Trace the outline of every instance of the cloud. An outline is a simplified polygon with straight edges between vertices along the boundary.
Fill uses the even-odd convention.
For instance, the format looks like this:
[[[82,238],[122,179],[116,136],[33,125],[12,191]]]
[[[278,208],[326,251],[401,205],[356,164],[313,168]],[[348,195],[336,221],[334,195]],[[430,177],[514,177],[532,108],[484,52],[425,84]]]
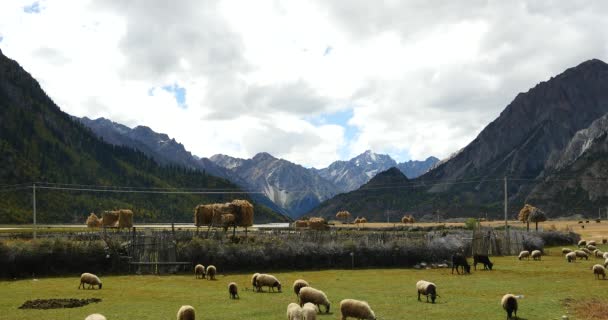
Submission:
[[[24,12],[29,14],[33,14],[40,13],[41,11],[40,3],[38,2],[37,2],[32,3],[32,4],[24,6],[23,9]]]

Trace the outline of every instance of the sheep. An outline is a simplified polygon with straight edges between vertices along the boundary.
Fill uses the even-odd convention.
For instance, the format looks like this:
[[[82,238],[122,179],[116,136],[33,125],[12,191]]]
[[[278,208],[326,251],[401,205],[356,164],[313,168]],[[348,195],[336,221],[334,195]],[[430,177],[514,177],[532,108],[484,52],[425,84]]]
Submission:
[[[515,315],[516,318],[517,316],[518,303],[516,297],[512,294],[507,294],[503,296],[501,300],[501,304],[503,308],[507,313],[507,320],[512,318],[512,315]]]
[[[235,282],[231,282],[230,284],[229,282],[228,289],[229,295],[231,299],[235,299],[240,298],[238,295],[238,287],[236,283]]]
[[[261,274],[259,273],[255,273],[252,275],[251,282],[252,286],[255,290],[257,287],[257,277]]]
[[[177,320],[195,320],[195,310],[192,306],[188,305],[182,305],[178,311],[177,314]]]
[[[460,273],[458,269],[461,265],[463,269],[463,274],[466,273],[470,273],[470,266],[467,261],[465,256],[461,253],[455,253],[452,257],[452,275],[455,268],[458,274],[460,274]]]
[[[299,300],[300,298],[300,305],[303,306],[304,304],[309,302],[314,304],[318,307],[320,312],[320,305],[324,305],[326,309],[326,313],[329,313],[330,307],[330,303],[326,295],[323,291],[318,290],[311,287],[304,287],[300,289]]]
[[[587,247],[588,245],[597,246],[596,242],[595,240],[591,240],[587,242]]]
[[[597,247],[593,245],[587,245],[587,246],[586,248],[592,252],[597,249]]]
[[[350,317],[357,319],[375,320],[376,318],[375,314],[367,302],[358,300],[350,299],[345,299],[340,302],[340,308],[342,316],[341,319],[345,320]]]
[[[603,252],[598,249],[596,249],[595,251],[594,249],[594,254],[596,258],[602,258],[604,254],[604,252]]]
[[[438,295],[437,294],[437,289],[435,284],[424,280],[421,280],[416,283],[416,286],[418,294],[418,300],[421,301],[420,296],[421,294],[426,296],[427,302],[428,303],[429,294],[431,296],[431,300],[434,305],[435,301],[435,300]]]
[[[80,280],[80,284],[78,288],[79,290],[82,285],[83,290],[85,288],[85,284],[89,284],[89,290],[92,286],[93,288],[97,285],[99,289],[102,289],[102,283],[100,279],[95,275],[90,273],[83,273],[81,276]]]
[[[518,257],[519,260],[523,260],[521,259],[526,258],[529,260],[530,254],[530,252],[526,250],[522,251],[521,251]]]
[[[586,240],[580,240],[578,243],[578,247],[583,247],[587,245],[587,244]]]
[[[608,259],[608,252],[605,252],[602,257],[605,259]]]
[[[604,266],[599,264],[597,264],[592,267],[592,268],[595,278],[599,280],[599,276],[602,275],[602,279],[606,279],[606,270]]]
[[[84,319],[87,320],[106,320],[106,317],[100,314],[90,314]]]
[[[567,262],[571,262],[576,260],[577,254],[576,256],[576,252],[569,252],[571,253],[567,253],[565,257],[566,257],[567,261]]]
[[[562,254],[566,255],[567,254],[572,252],[572,249],[566,248],[562,248]]]
[[[205,267],[201,264],[197,264],[195,267],[194,271],[195,273],[195,279],[198,279],[200,274],[201,278],[202,279],[204,279],[206,277],[205,274]]]
[[[306,303],[302,308],[302,319],[305,320],[316,320],[317,311],[318,311],[316,306],[314,304],[310,303]]]
[[[589,249],[585,248],[581,248],[580,250],[584,252],[588,255],[592,255],[593,254]]]
[[[608,268],[608,259],[607,257],[604,263],[604,267],[607,268]]]
[[[488,270],[486,269],[492,270],[493,263],[490,261],[488,256],[487,255],[483,255],[475,254],[473,257],[474,261],[473,264],[476,271],[476,266],[478,263],[482,263],[484,266],[484,270]]]
[[[212,265],[209,265],[206,270],[206,275],[209,280],[213,280],[215,279],[216,271],[216,267]]]
[[[587,253],[581,250],[577,250],[575,251],[574,251],[577,257],[581,259],[581,261],[584,257],[586,261],[587,259],[588,261],[588,257]]]
[[[269,292],[271,288],[273,292],[275,287],[279,288],[278,289],[278,292],[282,292],[281,289],[281,284],[275,276],[267,274],[261,274],[256,277],[256,285],[257,291],[261,291],[262,287],[265,286],[269,286]]]
[[[541,260],[542,252],[539,250],[534,250],[533,252],[532,250],[531,256],[533,259],[534,260]]]
[[[287,308],[287,319],[290,320],[302,320],[302,308],[296,303],[290,303]]]
[[[293,286],[294,291],[296,295],[299,295],[300,289],[304,287],[308,287],[309,285],[305,280],[301,279],[298,279],[294,281]]]

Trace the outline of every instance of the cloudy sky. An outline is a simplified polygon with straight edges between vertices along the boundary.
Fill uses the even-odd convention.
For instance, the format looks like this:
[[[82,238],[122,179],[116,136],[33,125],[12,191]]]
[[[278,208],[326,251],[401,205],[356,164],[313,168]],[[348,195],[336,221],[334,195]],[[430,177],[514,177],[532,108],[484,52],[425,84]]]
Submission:
[[[316,1],[150,0],[82,0],[0,1],[0,49],[30,72],[63,110],[76,116],[105,117],[129,126],[145,125],[170,135],[199,157],[222,153],[245,158],[263,151],[306,166],[324,167],[336,159],[347,159],[368,149],[391,155],[395,160],[423,159],[429,156],[445,157],[469,143],[518,93],[590,58],[608,59],[608,1],[480,1],[421,0],[401,1],[320,0]]]

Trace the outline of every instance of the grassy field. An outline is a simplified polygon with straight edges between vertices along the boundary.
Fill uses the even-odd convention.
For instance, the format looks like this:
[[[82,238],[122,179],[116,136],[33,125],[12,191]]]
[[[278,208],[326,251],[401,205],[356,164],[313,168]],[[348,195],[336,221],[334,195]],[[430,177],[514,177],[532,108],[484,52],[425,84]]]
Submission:
[[[608,280],[595,280],[589,268],[596,263],[600,263],[599,259],[566,263],[559,253],[559,248],[554,248],[540,261],[519,261],[514,257],[493,257],[495,267],[493,271],[473,271],[472,275],[462,276],[452,275],[448,269],[419,270],[405,269],[330,270],[299,272],[273,272],[284,284],[283,293],[255,293],[250,290],[250,274],[220,274],[216,281],[195,280],[193,274],[165,276],[102,276],[104,285],[102,290],[78,290],[79,279],[78,274],[70,277],[33,279],[0,282],[0,319],[82,319],[90,313],[100,312],[110,319],[175,319],[176,310],[185,303],[195,306],[200,319],[285,319],[286,304],[297,301],[291,287],[292,282],[298,278],[306,279],[312,286],[325,291],[332,303],[331,314],[321,314],[319,319],[340,319],[339,300],[346,298],[354,298],[368,301],[379,319],[405,319],[412,315],[417,319],[504,319],[505,315],[499,302],[504,293],[524,294],[524,298],[520,300],[520,318],[525,319],[557,319],[573,309],[563,306],[563,300],[588,301],[593,298],[608,302]],[[102,302],[79,308],[46,310],[22,310],[17,308],[26,300],[52,298],[95,298],[102,298]],[[432,281],[438,285],[440,297],[435,305],[416,301],[415,282],[421,279]],[[235,301],[228,298],[227,285],[232,280],[240,285],[240,299]],[[570,319],[584,319],[571,314]],[[601,250],[608,250],[605,245]]]

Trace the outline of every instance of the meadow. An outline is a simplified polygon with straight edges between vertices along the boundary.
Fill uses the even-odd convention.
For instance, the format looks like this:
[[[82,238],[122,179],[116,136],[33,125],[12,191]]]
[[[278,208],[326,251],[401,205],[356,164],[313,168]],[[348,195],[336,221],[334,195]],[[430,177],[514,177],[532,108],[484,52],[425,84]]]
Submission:
[[[103,282],[103,290],[78,290],[79,275],[62,277],[4,281],[0,281],[0,319],[84,319],[87,314],[98,312],[110,319],[174,319],[180,305],[189,304],[197,309],[197,319],[285,319],[286,305],[297,300],[291,286],[294,280],[302,277],[313,286],[325,292],[332,304],[330,314],[320,314],[319,319],[340,319],[339,301],[347,297],[368,301],[379,319],[505,319],[505,314],[500,305],[501,296],[506,293],[522,294],[519,315],[521,319],[560,319],[564,315],[569,315],[571,319],[585,319],[589,306],[584,303],[594,300],[608,302],[608,280],[596,280],[589,268],[594,264],[601,263],[599,259],[592,258],[567,264],[557,248],[548,248],[541,261],[520,261],[515,257],[493,257],[494,267],[493,271],[473,270],[471,275],[452,275],[450,269],[380,269],[271,272],[283,283],[283,293],[253,292],[250,283],[251,273],[223,274],[219,265],[217,281],[195,280],[193,273],[163,276],[147,275],[100,276]],[[81,308],[41,310],[17,309],[25,300],[49,298],[101,298],[102,302],[90,304]],[[420,278],[437,283],[439,296],[436,304],[417,301],[415,284]],[[239,283],[240,299],[230,301],[226,285],[232,281]],[[577,305],[584,306],[584,312],[573,314]],[[590,304],[601,312],[605,305]],[[602,245],[601,250],[608,250],[608,246]]]

